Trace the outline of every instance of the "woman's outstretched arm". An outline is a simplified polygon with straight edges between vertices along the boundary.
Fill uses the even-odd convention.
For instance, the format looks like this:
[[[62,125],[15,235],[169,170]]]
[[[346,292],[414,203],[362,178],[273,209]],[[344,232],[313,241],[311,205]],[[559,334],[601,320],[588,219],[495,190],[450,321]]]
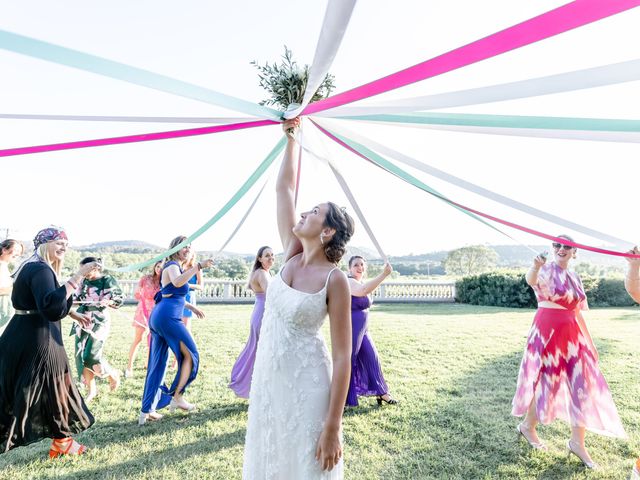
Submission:
[[[279,233],[285,254],[285,261],[301,251],[302,247],[299,241],[295,236],[292,231],[296,221],[295,208],[295,196],[296,180],[298,165],[298,154],[295,140],[288,134],[288,141],[281,166],[278,175],[276,184],[277,206],[277,220]],[[300,119],[296,118],[283,123],[283,129],[286,133],[288,129],[299,127]]]

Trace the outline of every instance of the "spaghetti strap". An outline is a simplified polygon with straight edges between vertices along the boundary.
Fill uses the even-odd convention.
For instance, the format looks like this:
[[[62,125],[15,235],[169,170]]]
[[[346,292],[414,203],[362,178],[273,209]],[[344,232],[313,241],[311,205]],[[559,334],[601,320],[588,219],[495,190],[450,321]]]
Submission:
[[[327,278],[324,287],[324,289],[326,289],[328,285],[328,283],[332,273],[336,270],[339,270],[339,267],[335,267],[328,273]]]

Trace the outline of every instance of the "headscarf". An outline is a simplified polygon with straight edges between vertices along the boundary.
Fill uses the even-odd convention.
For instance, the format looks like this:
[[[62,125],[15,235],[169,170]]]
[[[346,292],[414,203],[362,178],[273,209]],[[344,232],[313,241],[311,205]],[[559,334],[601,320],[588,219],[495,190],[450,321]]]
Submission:
[[[38,253],[38,248],[39,246],[48,242],[62,239],[65,240],[69,240],[65,232],[61,227],[49,226],[39,231],[34,238],[33,242],[34,244],[34,253],[20,265],[16,271],[10,276],[15,280],[25,265],[34,262],[42,262],[46,264],[50,267]]]
[[[62,228],[54,226],[50,226],[39,231],[34,238],[34,247],[36,250],[42,244],[52,241],[63,239],[68,241],[68,238],[65,232]]]

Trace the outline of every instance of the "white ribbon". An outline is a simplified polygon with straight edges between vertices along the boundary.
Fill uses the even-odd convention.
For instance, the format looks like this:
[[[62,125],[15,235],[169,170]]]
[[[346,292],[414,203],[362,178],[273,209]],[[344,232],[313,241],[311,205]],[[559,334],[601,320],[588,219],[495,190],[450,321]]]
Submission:
[[[620,143],[640,143],[640,132],[620,132],[610,131],[576,130],[540,129],[501,127],[467,126],[453,125],[436,125],[380,121],[374,123],[407,128],[419,128],[481,134],[543,138],[613,142]]]
[[[324,79],[334,59],[345,33],[353,11],[355,6],[356,0],[329,0],[315,53],[313,62],[310,68],[308,80],[303,99],[302,104],[296,108],[285,111],[284,118],[289,119],[297,117],[306,107]]]
[[[339,122],[324,120],[320,121],[316,118],[316,122],[329,130],[334,131],[365,146],[370,149],[376,151],[380,154],[393,158],[398,161],[451,184],[501,204],[553,223],[610,243],[626,249],[630,248],[635,244],[578,224],[530,206],[489,190],[431,166],[425,163],[403,154],[370,139],[357,134],[343,127],[335,125]]]
[[[83,115],[65,115],[43,114],[26,114],[0,113],[0,119],[38,120],[78,121],[117,122],[165,123],[185,123],[208,124],[229,124],[255,120],[255,117],[178,117],[156,116],[105,116]]]
[[[385,263],[388,263],[388,258],[374,234],[355,198],[343,176],[338,169],[333,161],[326,155],[319,155],[309,148],[309,144],[307,136],[300,131],[296,139],[303,150],[317,159],[327,164],[335,176],[338,183],[342,189],[355,212],[361,223],[379,254]]]
[[[332,117],[358,115],[414,112],[488,103],[546,95],[640,80],[640,58],[629,61],[519,81],[425,96],[388,101],[365,106],[343,106],[317,113],[316,116]]]

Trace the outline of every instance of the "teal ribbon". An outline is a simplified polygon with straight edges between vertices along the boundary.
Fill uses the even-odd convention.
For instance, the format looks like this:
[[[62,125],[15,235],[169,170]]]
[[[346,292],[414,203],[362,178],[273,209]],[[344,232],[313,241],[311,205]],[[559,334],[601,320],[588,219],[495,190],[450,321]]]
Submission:
[[[454,113],[430,113],[392,114],[362,115],[334,117],[352,120],[433,125],[462,126],[469,126],[499,128],[543,129],[556,130],[600,131],[613,132],[640,132],[640,120],[566,117],[522,116]]]
[[[359,143],[327,129],[331,134],[350,147],[350,148],[364,156],[385,170],[420,189],[432,195],[457,209],[461,212],[482,223],[496,231],[512,239],[512,237],[491,224],[487,222],[478,216],[459,207],[451,203],[445,196],[402,169],[387,160],[375,152],[363,145]]]
[[[180,96],[216,105],[262,118],[280,121],[282,117],[282,112],[224,94],[193,84],[111,60],[10,32],[0,29],[0,48],[13,52],[90,72]]]
[[[283,137],[240,188],[224,206],[208,221],[194,233],[185,240],[171,249],[167,250],[153,258],[149,260],[110,270],[120,272],[128,272],[142,269],[166,258],[192,242],[199,237],[221,219],[250,189],[271,165],[284,148],[287,140]]]

